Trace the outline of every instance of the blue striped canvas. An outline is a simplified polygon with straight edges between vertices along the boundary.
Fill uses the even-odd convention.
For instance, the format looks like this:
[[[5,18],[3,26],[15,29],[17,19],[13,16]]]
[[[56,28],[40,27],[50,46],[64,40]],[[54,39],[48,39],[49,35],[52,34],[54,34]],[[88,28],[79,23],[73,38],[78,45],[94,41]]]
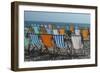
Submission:
[[[53,37],[57,47],[62,48],[67,48],[67,46],[65,44],[64,39],[64,35],[54,35]]]
[[[31,37],[31,44],[38,47],[41,47],[41,43],[39,38],[38,35],[32,34]]]

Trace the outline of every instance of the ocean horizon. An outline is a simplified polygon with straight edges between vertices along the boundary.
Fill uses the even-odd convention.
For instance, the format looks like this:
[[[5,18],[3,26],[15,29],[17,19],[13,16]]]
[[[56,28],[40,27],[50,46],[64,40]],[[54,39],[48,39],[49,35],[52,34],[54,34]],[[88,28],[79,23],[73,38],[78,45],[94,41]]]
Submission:
[[[49,24],[59,26],[70,26],[72,23],[74,26],[87,27],[85,28],[90,28],[90,24],[82,23],[76,23],[70,22],[66,23],[62,22],[49,22],[43,21],[45,22],[41,21],[24,21],[24,27],[27,27],[31,25],[36,24],[38,26],[42,24],[47,25]]]

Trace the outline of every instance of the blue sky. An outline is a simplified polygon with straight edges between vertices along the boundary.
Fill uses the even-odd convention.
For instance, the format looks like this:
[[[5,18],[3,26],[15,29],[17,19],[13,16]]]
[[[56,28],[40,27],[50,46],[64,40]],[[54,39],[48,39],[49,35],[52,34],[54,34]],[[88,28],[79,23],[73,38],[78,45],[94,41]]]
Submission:
[[[46,22],[57,22],[70,23],[77,23],[90,24],[90,14],[76,13],[69,13],[65,12],[67,13],[63,12],[47,12],[33,11],[24,11],[24,20],[27,21],[33,21]]]

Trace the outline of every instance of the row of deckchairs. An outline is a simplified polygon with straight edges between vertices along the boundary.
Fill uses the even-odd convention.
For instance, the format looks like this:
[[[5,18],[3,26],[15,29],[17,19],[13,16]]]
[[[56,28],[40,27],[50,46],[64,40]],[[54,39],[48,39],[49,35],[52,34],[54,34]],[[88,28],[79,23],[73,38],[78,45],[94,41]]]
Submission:
[[[81,50],[77,50],[70,48],[73,46],[69,47],[68,41],[65,41],[65,36],[63,35],[45,35],[47,34],[43,35],[39,35],[33,34],[30,36],[30,40],[29,38],[26,38],[24,39],[25,47],[28,47],[26,48],[30,49],[28,46],[28,45],[32,45],[33,46],[38,50],[43,49],[44,46],[46,50],[48,50],[52,48],[54,49],[52,50],[58,50],[58,52],[62,50],[60,49],[64,49],[67,50],[71,52],[71,51],[75,51],[72,53],[77,52],[78,54],[78,51],[83,51],[84,54],[84,51],[80,49]],[[80,55],[82,54],[80,53],[79,53]],[[76,41],[76,43],[77,43],[77,42]],[[66,43],[67,43],[67,44],[66,45]],[[70,43],[70,45],[71,45],[71,44]],[[34,49],[34,48],[33,47],[33,49]],[[67,55],[67,52],[66,53]],[[27,45],[27,46],[26,46],[26,45]]]
[[[64,36],[65,32],[64,29],[62,29],[60,30],[60,34],[58,33],[58,29],[56,29],[52,30],[52,28],[49,24],[49,28],[45,26],[41,28],[38,26],[32,26],[32,29],[34,29],[35,34],[31,34],[30,32],[30,41],[33,46],[37,46],[39,49],[42,43],[46,48],[48,48],[54,47],[55,44],[58,48],[67,48],[65,45]],[[40,33],[41,31],[41,35]],[[41,29],[41,30],[40,31],[40,29]]]
[[[30,33],[30,41],[32,45],[35,45],[38,46],[40,48],[41,45],[41,41],[43,44],[46,47],[48,48],[48,47],[53,47],[54,46],[54,43],[58,48],[67,48],[68,44],[65,45],[65,40],[64,40],[64,37],[66,32],[64,28],[61,28],[59,27],[59,29],[54,29],[52,30],[52,26],[51,25],[48,25],[49,26],[49,28],[47,26],[45,26],[44,27],[42,26],[41,30],[40,30],[40,27],[35,25],[35,26],[32,26],[33,31],[34,30],[35,33],[34,34],[31,34],[31,33],[34,33],[31,31],[31,33]],[[70,27],[70,30],[73,33],[74,30],[74,26],[72,26]],[[27,33],[28,33],[28,30],[27,30]],[[40,32],[42,32],[41,35]],[[60,31],[58,32],[58,30]],[[37,34],[39,34],[37,35]],[[43,34],[45,34],[43,35]],[[28,28],[27,29],[28,29]],[[68,28],[67,28],[68,29]],[[40,38],[39,38],[40,37]]]
[[[67,47],[67,43],[65,46],[64,35],[45,35],[47,34],[43,35],[39,35],[34,34],[30,35],[30,41],[29,38],[24,38],[24,40],[25,44],[23,45],[29,45],[30,44],[34,46],[38,46],[36,47],[41,48],[42,44],[47,48],[53,48],[56,44],[56,47],[66,49]]]
[[[69,49],[69,44],[68,44],[66,40],[65,42],[65,30],[63,29],[60,30],[60,32],[59,34],[57,29],[50,30],[52,29],[46,28],[45,29],[48,34],[40,34],[39,30],[40,32],[39,27],[37,27],[33,26],[32,29],[34,29],[35,34],[31,32],[30,34],[29,32],[29,37],[28,38],[24,37],[24,43],[25,47],[24,45],[25,49],[27,47],[28,49],[28,45],[31,45],[37,47],[37,49],[41,49],[43,45],[45,48],[52,48],[57,49],[55,48],[64,49]],[[71,29],[72,33],[74,31],[73,27],[72,25]],[[28,33],[27,31],[26,35]],[[43,28],[42,30],[44,30]]]

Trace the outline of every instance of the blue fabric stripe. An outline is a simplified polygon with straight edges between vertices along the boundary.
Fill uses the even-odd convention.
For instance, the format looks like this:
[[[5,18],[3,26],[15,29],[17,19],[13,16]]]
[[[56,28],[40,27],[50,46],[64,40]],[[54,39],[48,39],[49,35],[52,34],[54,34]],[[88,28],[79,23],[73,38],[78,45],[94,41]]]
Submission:
[[[65,35],[62,35],[63,47],[65,48],[64,36]]]
[[[64,48],[63,45],[64,44],[62,40],[62,35],[60,35],[60,48]]]
[[[60,42],[61,46],[59,47],[64,48],[63,45],[64,43],[62,39],[63,39],[63,36],[61,34],[60,38]]]
[[[61,40],[61,35],[58,36],[59,45],[57,45],[61,48],[62,45]]]

